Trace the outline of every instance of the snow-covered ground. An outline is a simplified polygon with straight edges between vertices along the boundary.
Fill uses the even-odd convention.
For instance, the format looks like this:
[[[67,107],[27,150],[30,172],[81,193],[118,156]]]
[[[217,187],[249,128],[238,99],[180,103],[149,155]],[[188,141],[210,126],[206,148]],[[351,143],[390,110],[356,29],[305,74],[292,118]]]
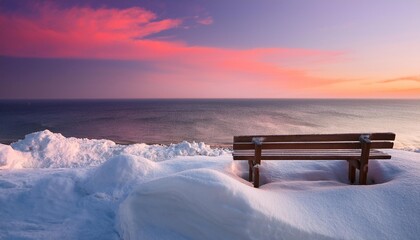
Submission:
[[[202,143],[192,143],[184,142],[167,146],[139,144],[129,145],[118,145],[108,140],[94,140],[70,138],[46,130],[28,135],[22,140],[10,145],[0,145],[0,239],[418,239],[420,232],[420,153],[397,150],[388,150],[393,156],[392,160],[370,161],[368,186],[349,185],[347,179],[347,164],[343,161],[264,161],[261,168],[263,185],[257,190],[242,178],[247,177],[247,163],[240,161],[233,161],[229,151],[221,149],[213,149]]]

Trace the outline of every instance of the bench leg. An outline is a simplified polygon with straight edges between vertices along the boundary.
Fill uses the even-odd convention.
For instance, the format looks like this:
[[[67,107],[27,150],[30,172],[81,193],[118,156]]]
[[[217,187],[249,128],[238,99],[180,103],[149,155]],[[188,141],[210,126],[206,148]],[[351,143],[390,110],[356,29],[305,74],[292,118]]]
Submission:
[[[371,145],[371,141],[369,140],[369,136],[362,135],[360,136],[361,148],[360,166],[359,179],[359,185],[366,185],[367,180],[368,166],[370,151]]]
[[[355,177],[356,169],[352,164],[349,160],[349,177],[348,175],[350,183],[353,184],[355,181]]]
[[[259,188],[259,165],[255,165],[253,170],[254,174],[253,179],[253,183],[255,188]]]
[[[365,185],[367,184],[367,180],[368,166],[367,164],[360,166],[359,179],[359,184],[361,185]]]
[[[250,159],[248,162],[249,166],[249,182],[252,182],[253,180],[253,163]]]

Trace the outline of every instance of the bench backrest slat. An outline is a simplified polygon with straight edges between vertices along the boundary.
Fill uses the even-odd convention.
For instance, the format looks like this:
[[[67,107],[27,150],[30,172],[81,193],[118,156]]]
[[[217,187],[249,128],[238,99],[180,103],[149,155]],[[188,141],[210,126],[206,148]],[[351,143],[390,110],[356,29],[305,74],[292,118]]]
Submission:
[[[258,137],[262,138],[264,142],[311,142],[334,141],[359,141],[359,137],[362,135],[370,135],[369,140],[388,140],[392,141],[395,140],[395,133],[356,133],[358,134],[350,133],[345,133],[343,134],[324,134],[302,135],[259,135]],[[234,143],[243,142],[251,142],[255,136],[234,136]]]
[[[344,134],[282,135],[234,136],[233,149],[233,160],[247,160],[249,167],[249,181],[253,182],[254,187],[259,187],[259,177],[261,161],[264,160],[347,160],[349,164],[349,180],[353,184],[356,174],[356,168],[360,170],[359,175],[359,184],[366,184],[369,159],[390,159],[392,156],[375,149],[393,148],[395,137],[395,133],[348,133]]]
[[[322,142],[312,143],[308,142],[304,143],[271,143],[273,142],[267,143],[263,142],[262,145],[262,149],[361,149],[361,142]],[[255,149],[255,144],[251,143],[233,143],[233,150],[251,150]],[[386,142],[383,141],[379,142],[371,142],[371,149],[392,148],[393,146],[393,142]]]

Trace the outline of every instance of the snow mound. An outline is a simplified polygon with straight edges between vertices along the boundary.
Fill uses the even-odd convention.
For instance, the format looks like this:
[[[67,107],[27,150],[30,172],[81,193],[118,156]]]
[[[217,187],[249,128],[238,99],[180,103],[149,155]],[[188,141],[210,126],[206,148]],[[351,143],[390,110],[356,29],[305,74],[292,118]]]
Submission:
[[[218,171],[209,169],[196,169],[182,172],[171,176],[144,183],[125,200],[120,206],[118,218],[118,225],[122,239],[197,239],[197,235],[201,239],[330,239],[329,237],[314,233],[310,233],[292,226],[284,221],[266,212],[260,198],[263,191],[247,186],[241,181]]]
[[[420,231],[418,224],[420,191],[418,185],[420,167],[418,153],[392,150],[393,161],[371,161],[369,181],[382,184],[362,186],[343,183],[343,179],[334,174],[328,174],[328,170],[343,168],[341,175],[345,175],[345,169],[340,161],[307,162],[298,169],[293,161],[285,161],[280,165],[271,165],[274,169],[270,171],[268,165],[261,168],[269,181],[259,189],[254,188],[232,172],[241,172],[242,166],[235,166],[229,170],[225,168],[197,168],[164,175],[159,178],[141,183],[119,206],[116,222],[119,234],[124,239],[300,239],[416,239]],[[284,171],[288,174],[277,174]],[[177,162],[178,160],[163,163]]]
[[[120,197],[124,193],[129,192],[130,187],[134,185],[135,183],[140,182],[147,177],[152,177],[149,175],[153,175],[161,168],[157,163],[141,157],[132,155],[123,155],[125,154],[113,157],[99,167],[95,169],[84,186],[88,193],[96,193],[112,195],[114,197]]]
[[[227,150],[211,148],[203,143],[194,143],[183,142],[167,146],[139,144],[129,145],[118,145],[111,141],[69,138],[47,130],[27,135],[24,139],[9,146],[0,144],[0,239],[350,239],[417,239],[420,234],[419,220],[420,212],[420,153],[389,149],[383,150],[393,155],[391,160],[370,160],[369,165],[368,186],[350,185],[347,179],[347,163],[343,161],[263,161],[260,167],[262,187],[255,189],[247,180],[248,166],[246,161],[233,161]],[[28,168],[21,171],[14,168]]]
[[[161,145],[134,144],[128,146],[123,149],[123,152],[139,156],[155,161],[161,161],[174,158],[180,156],[219,156],[228,153],[228,151],[224,149],[220,149],[216,148],[214,149],[202,142],[198,143],[194,142],[190,143],[186,141],[176,144],[170,144],[169,146]]]
[[[0,169],[17,169],[26,167],[27,159],[30,159],[30,155],[19,151],[14,150],[11,146],[2,144],[0,144]]]
[[[346,161],[263,161],[260,169],[265,183],[258,190],[240,176],[247,178],[247,161],[233,161],[230,155],[214,157],[202,156],[180,156],[167,161],[156,162],[137,155],[129,154],[117,148],[112,157],[98,166],[79,168],[69,168],[25,169],[21,170],[5,169],[0,170],[0,239],[188,239],[383,239],[417,239],[420,234],[419,220],[420,212],[418,205],[420,201],[420,153],[395,150],[388,151],[393,157],[389,160],[371,161],[369,165],[368,186],[350,185],[346,179],[347,167]],[[19,152],[6,145],[0,145],[1,161],[3,167],[22,157],[31,157],[31,152]]]
[[[109,140],[100,140],[80,139],[71,137],[67,138],[59,133],[53,133],[48,130],[27,134],[24,139],[10,145],[17,151],[30,153],[32,157],[29,162],[25,164],[26,167],[39,168],[53,168],[94,166],[98,165],[113,155],[113,149],[116,145],[115,143]]]
[[[11,144],[10,146],[4,145],[0,145],[0,168],[77,168],[93,166],[97,166],[116,156],[123,155],[130,155],[142,157],[152,161],[162,161],[174,158],[180,156],[218,156],[229,153],[229,150],[214,148],[214,149],[202,142],[198,143],[194,142],[190,143],[185,141],[177,144],[163,145],[150,145],[144,144],[122,145],[117,144],[109,140],[83,139],[71,137],[67,138],[59,133],[54,133],[48,130],[27,134],[24,139]]]

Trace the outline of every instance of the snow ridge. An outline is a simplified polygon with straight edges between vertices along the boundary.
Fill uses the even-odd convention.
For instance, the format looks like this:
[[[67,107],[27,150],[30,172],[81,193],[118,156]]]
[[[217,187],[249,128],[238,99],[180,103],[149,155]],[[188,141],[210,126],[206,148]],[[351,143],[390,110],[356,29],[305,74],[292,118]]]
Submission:
[[[44,130],[26,135],[24,139],[18,141],[9,145],[0,144],[0,169],[21,168],[76,168],[93,166],[97,166],[114,157],[123,154],[129,154],[145,158],[152,161],[162,161],[174,158],[180,156],[218,156],[229,153],[229,150],[214,148],[214,149],[202,142],[198,143],[184,141],[178,144],[162,145],[151,145],[143,144],[121,145],[117,144],[113,141],[101,139],[101,140],[82,138],[66,137],[59,133],[54,133],[48,130]]]

